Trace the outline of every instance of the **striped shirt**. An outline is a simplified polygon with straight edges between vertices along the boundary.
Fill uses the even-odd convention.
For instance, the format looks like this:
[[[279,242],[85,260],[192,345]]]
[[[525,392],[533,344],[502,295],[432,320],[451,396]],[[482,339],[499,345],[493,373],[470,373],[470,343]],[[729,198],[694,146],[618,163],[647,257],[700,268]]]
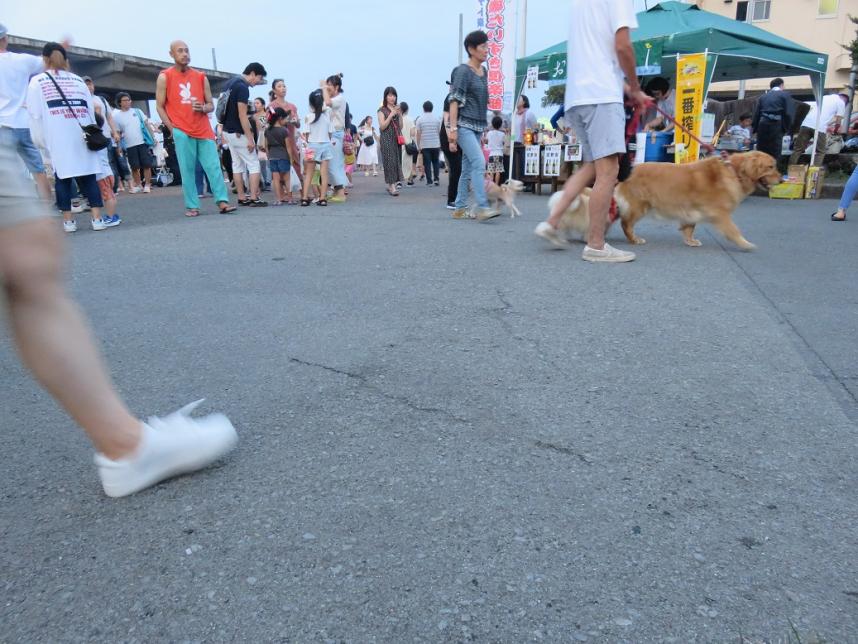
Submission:
[[[426,112],[417,118],[415,124],[419,132],[421,149],[441,148],[440,137],[441,119],[437,116],[430,112]]]

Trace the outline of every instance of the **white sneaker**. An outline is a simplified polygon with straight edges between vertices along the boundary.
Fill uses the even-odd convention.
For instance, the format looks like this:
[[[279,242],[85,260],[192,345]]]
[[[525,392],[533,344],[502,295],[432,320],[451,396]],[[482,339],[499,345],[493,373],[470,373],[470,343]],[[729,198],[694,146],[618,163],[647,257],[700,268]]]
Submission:
[[[101,231],[107,229],[108,225],[100,218],[98,219],[92,219],[91,221],[92,231]]]
[[[235,429],[227,417],[221,414],[214,414],[198,419],[190,418],[189,414],[203,401],[199,400],[163,418],[151,417],[148,423],[143,423],[141,442],[133,457],[114,461],[100,454],[95,454],[95,461],[105,493],[111,497],[121,497],[135,493],[168,478],[201,469],[225,454],[234,447],[238,439]]]
[[[603,250],[594,249],[586,245],[581,256],[583,260],[593,262],[618,263],[633,261],[636,257],[635,253],[617,249],[605,243]]]
[[[150,193],[151,191],[151,187],[147,184],[142,190],[143,193]]]
[[[73,233],[77,231],[77,225],[75,220],[63,220],[63,226],[64,232],[69,233]]]
[[[560,236],[558,231],[546,221],[543,221],[538,224],[534,231],[534,234],[544,239],[559,248],[566,248],[570,245],[567,240]]]
[[[139,186],[133,186],[129,191],[130,194],[136,194],[141,193],[143,189]]]
[[[498,217],[501,213],[497,210],[490,208],[478,208],[475,213],[476,219],[479,221],[486,221]]]
[[[71,206],[70,212],[74,214],[78,214],[83,213],[84,209],[83,205],[79,202],[73,202]]]

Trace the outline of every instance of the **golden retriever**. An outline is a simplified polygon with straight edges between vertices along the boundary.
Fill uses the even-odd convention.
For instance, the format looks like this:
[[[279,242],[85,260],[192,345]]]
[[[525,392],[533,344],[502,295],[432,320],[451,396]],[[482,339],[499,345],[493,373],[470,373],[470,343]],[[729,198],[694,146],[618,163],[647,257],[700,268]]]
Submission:
[[[710,223],[729,240],[744,250],[752,250],[756,247],[744,237],[732,219],[732,214],[738,205],[759,186],[765,189],[782,181],[773,157],[763,152],[753,151],[734,155],[724,159],[715,157],[685,165],[677,165],[670,163],[644,163],[636,167],[629,178],[616,187],[614,197],[618,206],[622,228],[629,242],[642,245],[646,241],[634,233],[634,225],[651,210],[658,217],[677,220],[686,245],[698,247],[702,243],[694,237],[694,230],[697,223]]]

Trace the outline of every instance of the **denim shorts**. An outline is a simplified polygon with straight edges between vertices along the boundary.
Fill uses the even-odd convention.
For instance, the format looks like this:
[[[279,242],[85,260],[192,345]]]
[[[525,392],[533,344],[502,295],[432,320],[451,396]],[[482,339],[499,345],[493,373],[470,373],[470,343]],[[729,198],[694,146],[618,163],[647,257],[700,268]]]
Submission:
[[[45,173],[45,168],[41,155],[39,151],[32,141],[29,128],[16,128],[0,127],[0,142],[4,145],[15,147],[18,154],[24,162],[29,172],[33,174],[40,173]]]
[[[289,159],[269,159],[269,168],[272,173],[275,172],[282,174],[289,174],[291,169],[291,164]]]
[[[146,144],[141,144],[126,148],[126,157],[132,169],[136,170],[154,167],[154,159],[152,153]]]
[[[50,210],[47,204],[39,199],[34,182],[27,177],[14,145],[8,145],[0,141],[0,228],[31,220],[50,216]]]
[[[320,163],[324,161],[329,161],[333,159],[333,147],[330,142],[323,142],[315,143],[311,142],[307,145],[314,151],[314,160],[316,163]]]
[[[55,176],[55,186],[57,205],[61,211],[66,212],[71,210],[73,189],[72,183],[75,182],[79,191],[87,200],[90,206],[99,208],[103,207],[103,203],[99,186],[95,174],[61,179]]]

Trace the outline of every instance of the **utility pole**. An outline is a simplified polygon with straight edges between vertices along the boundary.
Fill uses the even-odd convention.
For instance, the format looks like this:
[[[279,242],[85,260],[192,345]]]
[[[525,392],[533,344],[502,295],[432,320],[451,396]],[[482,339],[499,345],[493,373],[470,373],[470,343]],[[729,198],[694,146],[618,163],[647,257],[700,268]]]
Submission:
[[[459,34],[457,50],[458,52],[458,61],[459,65],[463,64],[463,52],[464,30],[464,16],[461,12],[459,15]]]
[[[526,56],[527,48],[526,44],[527,38],[527,12],[528,14],[527,0],[519,0],[519,40],[518,38],[519,46],[518,57],[520,58]]]
[[[211,49],[213,70],[217,71],[218,70],[216,57],[216,51],[214,47]]]

